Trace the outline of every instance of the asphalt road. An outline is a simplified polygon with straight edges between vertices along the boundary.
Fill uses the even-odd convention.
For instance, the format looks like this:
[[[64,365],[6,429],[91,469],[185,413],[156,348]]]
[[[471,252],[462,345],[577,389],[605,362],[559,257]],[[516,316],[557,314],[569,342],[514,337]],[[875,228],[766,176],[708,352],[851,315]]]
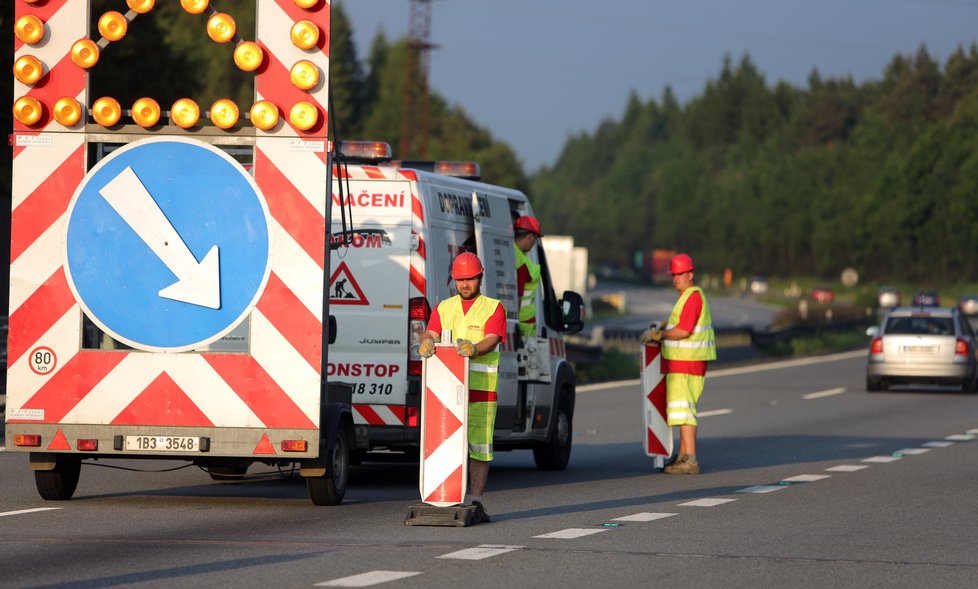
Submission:
[[[416,465],[370,463],[354,469],[346,502],[336,507],[313,507],[300,479],[272,474],[239,484],[217,484],[196,468],[154,473],[128,472],[106,466],[159,468],[180,466],[174,462],[109,463],[84,466],[75,500],[49,503],[38,498],[25,454],[0,452],[0,584],[4,587],[247,587],[380,586],[395,589],[423,587],[971,587],[978,578],[976,487],[978,464],[978,397],[943,389],[866,393],[863,389],[865,358],[853,353],[805,361],[712,370],[702,404],[699,453],[704,472],[698,476],[671,476],[655,471],[643,451],[639,386],[631,382],[585,387],[579,393],[575,423],[575,448],[569,469],[555,474],[536,471],[528,452],[501,454],[493,465],[485,501],[493,522],[464,528],[403,526],[408,507],[418,501]]]

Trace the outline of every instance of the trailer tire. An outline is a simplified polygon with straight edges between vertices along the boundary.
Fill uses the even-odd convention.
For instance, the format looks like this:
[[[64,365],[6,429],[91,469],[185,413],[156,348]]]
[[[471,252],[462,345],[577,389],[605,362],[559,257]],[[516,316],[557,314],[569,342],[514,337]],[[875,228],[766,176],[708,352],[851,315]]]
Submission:
[[[209,475],[212,480],[220,482],[241,482],[247,472],[248,467],[230,467],[212,466],[207,469]]]
[[[45,500],[62,501],[71,499],[76,489],[80,476],[81,460],[75,457],[60,455],[56,458],[55,468],[51,470],[40,470],[34,471],[36,487],[40,496]]]
[[[571,455],[573,431],[572,417],[563,401],[559,406],[555,419],[554,430],[548,441],[545,445],[533,448],[533,453],[535,464],[539,470],[552,471],[561,471],[566,469]]]
[[[348,429],[345,425],[338,435],[334,446],[330,451],[330,458],[326,474],[320,477],[306,477],[306,484],[310,499],[314,505],[331,506],[340,504],[344,497],[349,481],[350,459],[350,437]]]

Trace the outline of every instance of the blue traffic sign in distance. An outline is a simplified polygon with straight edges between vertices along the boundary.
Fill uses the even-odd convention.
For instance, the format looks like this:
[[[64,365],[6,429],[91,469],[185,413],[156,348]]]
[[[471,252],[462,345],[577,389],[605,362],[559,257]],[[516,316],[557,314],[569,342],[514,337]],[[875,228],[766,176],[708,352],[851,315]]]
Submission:
[[[264,288],[269,273],[270,227],[268,207],[256,184],[244,168],[220,149],[193,139],[151,138],[126,145],[111,153],[89,172],[72,198],[64,243],[68,281],[74,296],[89,317],[110,336],[139,350],[173,352],[191,350],[213,342],[231,330],[250,312]]]

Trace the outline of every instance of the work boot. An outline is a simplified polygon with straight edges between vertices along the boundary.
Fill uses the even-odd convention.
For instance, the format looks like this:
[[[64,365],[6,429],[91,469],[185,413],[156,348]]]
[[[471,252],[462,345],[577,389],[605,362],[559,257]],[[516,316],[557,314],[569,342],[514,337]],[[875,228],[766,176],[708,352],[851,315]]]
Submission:
[[[475,508],[473,515],[473,519],[474,523],[491,522],[490,517],[481,502],[477,500],[473,500],[471,503]]]
[[[688,457],[680,457],[684,460],[677,459],[675,464],[667,466],[662,471],[667,474],[683,474],[696,475],[700,473],[700,468],[697,462],[689,460]]]
[[[680,462],[684,462],[689,459],[687,454],[677,454],[664,464],[665,467],[671,466]]]

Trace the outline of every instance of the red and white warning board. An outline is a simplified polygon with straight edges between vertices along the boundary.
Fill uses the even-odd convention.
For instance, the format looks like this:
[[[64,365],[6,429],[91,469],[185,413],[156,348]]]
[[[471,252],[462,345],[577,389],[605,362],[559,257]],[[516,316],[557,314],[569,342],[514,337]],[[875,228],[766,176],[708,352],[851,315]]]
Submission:
[[[186,130],[168,121],[169,104],[159,104],[164,115],[158,123],[144,127],[129,115],[131,105],[121,105],[121,121],[104,124],[93,118],[87,73],[98,69],[97,54],[111,52],[127,38],[109,40],[88,26],[102,15],[90,14],[89,0],[15,1],[15,21],[43,25],[43,39],[17,39],[14,59],[40,63],[45,73],[40,79],[18,78],[15,84],[7,419],[8,436],[34,426],[41,432],[64,432],[68,440],[106,425],[122,436],[150,426],[155,434],[196,432],[211,438],[210,455],[275,454],[278,439],[298,431],[318,432],[323,361],[323,277],[329,266],[325,257],[331,164],[327,138],[329,1],[265,0],[256,3],[256,31],[238,31],[232,43],[252,42],[260,48],[260,66],[254,70],[255,103],[264,102],[280,115],[275,124],[260,129],[243,115],[227,132],[209,122],[206,104],[200,106],[200,121]],[[197,177],[239,184],[255,213],[255,239],[222,241],[232,226],[209,233],[222,219],[223,195],[194,195],[204,209],[177,197],[181,190],[194,194]],[[221,165],[198,176],[167,165],[153,155],[163,148],[188,157],[200,152]],[[233,268],[246,265],[249,256],[259,259],[259,275],[243,297]],[[320,83],[304,90],[291,82],[290,71],[301,60],[306,71],[317,71]],[[221,150],[231,145],[251,147],[253,177]],[[203,287],[194,281],[198,265],[214,271],[205,282],[216,291],[202,300],[186,293]],[[108,237],[100,249],[92,240],[96,227],[108,227],[134,246],[126,249]],[[121,15],[128,22],[156,18],[150,1]],[[124,292],[117,315],[102,309],[100,292]],[[90,268],[119,271],[95,272],[73,262],[78,248],[99,253]],[[99,162],[89,160],[98,141],[123,145]],[[209,43],[207,24],[216,11],[212,6],[200,14],[200,43]],[[292,33],[299,24],[319,41],[305,44]],[[190,285],[152,284],[156,277],[167,276]],[[235,354],[213,351],[232,337]],[[218,428],[235,428],[234,436],[219,434]],[[167,250],[152,240],[165,235]],[[245,114],[254,104],[238,104]],[[79,117],[63,116],[78,107]]]
[[[436,345],[436,354],[424,361],[422,380],[421,458],[419,479],[421,498],[425,503],[438,507],[446,507],[461,504],[466,491],[468,452],[467,433],[468,411],[468,359],[458,355],[453,344]]]
[[[643,444],[646,455],[656,458],[656,466],[661,468],[663,459],[671,456],[673,449],[673,439],[671,427],[667,425],[666,407],[667,409],[665,375],[661,373],[661,348],[658,344],[650,343],[642,346],[641,357],[641,364],[642,368],[641,379],[642,400],[645,430],[643,437]]]

